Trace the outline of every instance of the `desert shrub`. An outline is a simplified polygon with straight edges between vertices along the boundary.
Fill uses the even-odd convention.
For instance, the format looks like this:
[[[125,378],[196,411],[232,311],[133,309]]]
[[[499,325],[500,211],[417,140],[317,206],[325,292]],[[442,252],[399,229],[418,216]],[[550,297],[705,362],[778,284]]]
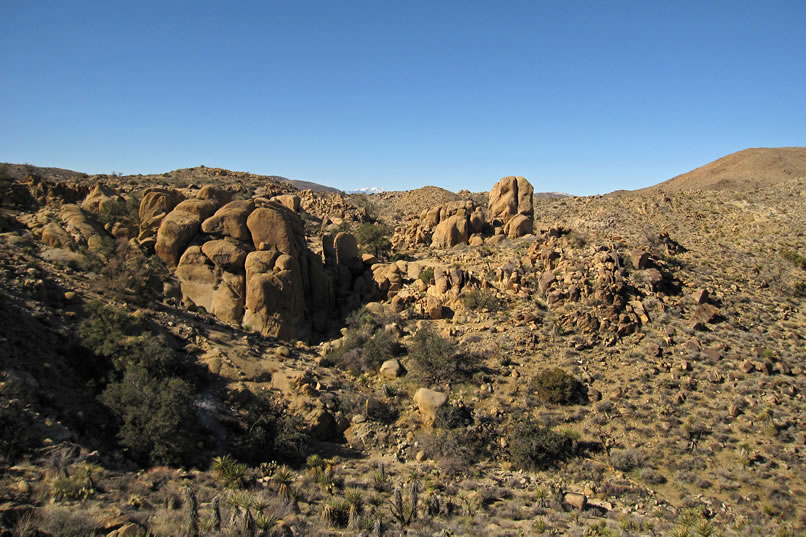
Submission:
[[[92,475],[99,471],[100,467],[90,464],[81,464],[71,469],[70,474],[66,470],[62,473],[57,475],[50,483],[50,494],[53,501],[84,501],[96,495],[96,485]]]
[[[449,475],[456,475],[466,471],[469,465],[479,461],[485,452],[485,448],[489,443],[483,431],[472,427],[440,428],[435,428],[430,431],[419,436],[418,441],[423,451],[427,457],[437,462],[441,470]]]
[[[645,463],[645,457],[643,453],[635,449],[612,449],[609,454],[611,463],[614,468],[626,472],[642,467]]]
[[[88,317],[80,324],[79,333],[82,343],[88,348],[97,354],[108,357],[119,354],[127,344],[127,339],[136,335],[143,331],[145,327],[141,319],[135,318],[122,310],[106,306],[99,303],[93,303],[88,306]]]
[[[195,389],[189,382],[181,378],[186,372],[183,362],[165,341],[149,331],[146,323],[120,310],[96,304],[89,307],[90,316],[80,325],[79,333],[83,344],[91,351],[109,360],[109,378],[97,380],[107,383],[99,399],[113,414],[117,423],[117,439],[130,455],[141,463],[158,464],[179,464],[187,462],[192,453],[197,421],[193,405]]]
[[[584,400],[582,383],[560,368],[550,368],[540,372],[531,380],[530,387],[532,392],[538,400],[544,403],[567,405]]]
[[[127,368],[121,380],[111,382],[101,395],[100,401],[112,411],[119,423],[117,438],[136,460],[147,461],[152,465],[162,464],[177,465],[185,461],[193,448],[195,417],[193,402],[193,389],[189,383],[177,377],[157,378],[143,366],[132,366]]]
[[[546,427],[532,419],[520,421],[511,426],[509,433],[509,452],[511,460],[517,467],[524,469],[545,469],[571,456],[574,452],[574,442],[570,437]]]
[[[376,371],[383,363],[383,362],[392,358],[398,354],[399,346],[397,339],[384,330],[381,329],[376,331],[370,339],[366,342],[361,350],[365,370]]]
[[[140,304],[144,304],[152,300],[159,299],[162,295],[163,283],[168,275],[167,267],[155,256],[147,256],[139,249],[130,245],[127,241],[123,240],[109,244],[109,252],[99,262],[98,271],[102,277],[103,290],[120,299]]]
[[[429,324],[415,332],[408,349],[408,354],[416,370],[416,374],[428,382],[437,383],[456,380],[470,375],[477,365],[478,357],[470,353],[461,353],[455,344],[444,338],[434,329]]]
[[[357,241],[362,250],[379,258],[385,258],[391,250],[392,246],[389,237],[392,231],[389,226],[376,223],[364,223],[356,229],[355,236]]]
[[[401,349],[396,337],[383,329],[383,324],[395,320],[390,318],[378,318],[363,306],[349,315],[347,319],[347,331],[344,342],[341,347],[328,354],[328,358],[332,360],[341,369],[349,371],[356,375],[367,372],[376,372],[382,363],[400,354]]]
[[[91,517],[86,510],[79,510],[54,504],[38,509],[33,521],[37,528],[49,535],[58,535],[62,537],[91,537],[97,535],[103,535],[107,534],[98,528],[98,522]]]
[[[444,405],[437,410],[434,422],[434,428],[441,428],[452,429],[470,426],[473,422],[473,415],[471,411],[468,407],[464,406]]]
[[[465,308],[469,310],[487,310],[492,312],[500,310],[504,303],[496,296],[495,290],[487,289],[473,289],[463,294],[462,298],[462,302]]]
[[[285,412],[266,397],[252,394],[243,394],[247,399],[238,403],[239,411],[238,420],[232,424],[229,433],[230,449],[233,456],[251,466],[257,466],[264,462],[275,460],[294,462],[304,461],[308,453],[310,440],[300,419],[292,414]]]
[[[434,267],[427,267],[422,269],[418,277],[422,281],[429,286],[435,282],[434,273]]]
[[[102,209],[97,216],[97,221],[103,225],[119,223],[135,228],[139,225],[139,212],[140,198],[136,196],[132,196],[112,203],[105,203]]]
[[[797,252],[790,250],[784,250],[781,255],[785,259],[790,262],[794,265],[801,269],[806,270],[806,256],[801,255]]]
[[[802,298],[806,297],[806,281],[796,282],[793,288],[794,295],[797,297]]]

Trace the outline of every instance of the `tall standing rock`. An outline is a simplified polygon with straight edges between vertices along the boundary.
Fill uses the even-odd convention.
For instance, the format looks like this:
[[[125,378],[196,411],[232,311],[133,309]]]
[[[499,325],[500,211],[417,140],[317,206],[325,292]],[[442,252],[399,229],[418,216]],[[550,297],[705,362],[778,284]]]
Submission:
[[[505,226],[505,232],[511,238],[519,237],[532,232],[534,214],[533,187],[525,178],[510,176],[501,179],[490,192],[488,200],[488,218],[495,224]],[[518,220],[508,226],[514,218]]]

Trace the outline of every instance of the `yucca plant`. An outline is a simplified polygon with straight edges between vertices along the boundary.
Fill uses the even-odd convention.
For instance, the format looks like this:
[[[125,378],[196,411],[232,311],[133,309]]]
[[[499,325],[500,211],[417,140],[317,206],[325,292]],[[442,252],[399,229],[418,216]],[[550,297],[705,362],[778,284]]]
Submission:
[[[272,514],[265,514],[261,512],[255,516],[255,521],[257,528],[263,531],[269,531],[275,526],[279,519],[276,515]]]
[[[418,497],[418,491],[416,481],[410,489],[408,501],[404,501],[402,491],[398,488],[396,488],[389,502],[391,514],[395,518],[402,528],[407,527],[416,516]]]
[[[336,481],[332,466],[329,464],[323,467],[317,467],[312,470],[313,472],[314,479],[321,488],[327,492],[332,493],[335,487]]]
[[[377,470],[373,472],[372,477],[371,475],[373,486],[377,491],[384,491],[388,490],[389,486],[388,476],[386,474],[384,465],[380,463]]]
[[[348,527],[355,530],[358,526],[359,518],[363,511],[363,506],[364,504],[362,492],[358,489],[354,488],[350,488],[345,491],[344,496],[345,500],[348,505]]]
[[[339,499],[332,499],[324,504],[322,515],[322,520],[332,527],[346,527],[348,520],[349,506],[346,501]]]
[[[290,488],[296,477],[293,471],[287,466],[284,465],[277,468],[271,476],[271,481],[277,488],[278,495],[280,495],[283,499],[287,501],[290,495]]]
[[[325,465],[325,461],[320,455],[316,454],[312,454],[307,457],[306,462],[306,466],[312,471],[318,468],[323,468]]]
[[[225,483],[228,488],[242,488],[245,484],[248,471],[247,465],[239,462],[229,455],[225,455],[214,458],[212,468],[212,470],[217,478]]]

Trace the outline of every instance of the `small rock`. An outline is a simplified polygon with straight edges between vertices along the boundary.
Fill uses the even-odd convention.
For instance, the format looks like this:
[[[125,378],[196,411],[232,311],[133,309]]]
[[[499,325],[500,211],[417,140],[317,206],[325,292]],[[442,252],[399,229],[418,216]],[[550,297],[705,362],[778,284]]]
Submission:
[[[572,507],[577,509],[581,511],[586,507],[587,503],[587,498],[584,494],[580,493],[575,493],[571,492],[565,494],[564,498],[564,502]]]
[[[754,371],[755,368],[753,364],[748,360],[744,360],[740,367],[741,367],[742,371],[743,371],[748,374]]]
[[[693,320],[705,323],[712,323],[718,317],[719,313],[719,308],[710,304],[699,304],[694,313]]]
[[[400,363],[397,359],[391,359],[386,361],[382,364],[380,368],[380,375],[386,378],[393,379],[400,377],[403,373],[403,369]]]
[[[708,301],[709,297],[709,293],[707,289],[700,288],[695,291],[692,295],[693,300],[694,299],[695,303],[699,305],[704,304]]]

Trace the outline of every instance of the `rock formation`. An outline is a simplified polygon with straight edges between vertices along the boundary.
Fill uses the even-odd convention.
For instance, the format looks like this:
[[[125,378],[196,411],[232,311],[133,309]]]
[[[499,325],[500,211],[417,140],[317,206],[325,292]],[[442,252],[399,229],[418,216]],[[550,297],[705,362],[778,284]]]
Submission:
[[[500,228],[510,238],[515,238],[532,233],[534,213],[533,187],[525,178],[509,176],[501,179],[489,193],[488,210],[488,218],[496,228]]]

